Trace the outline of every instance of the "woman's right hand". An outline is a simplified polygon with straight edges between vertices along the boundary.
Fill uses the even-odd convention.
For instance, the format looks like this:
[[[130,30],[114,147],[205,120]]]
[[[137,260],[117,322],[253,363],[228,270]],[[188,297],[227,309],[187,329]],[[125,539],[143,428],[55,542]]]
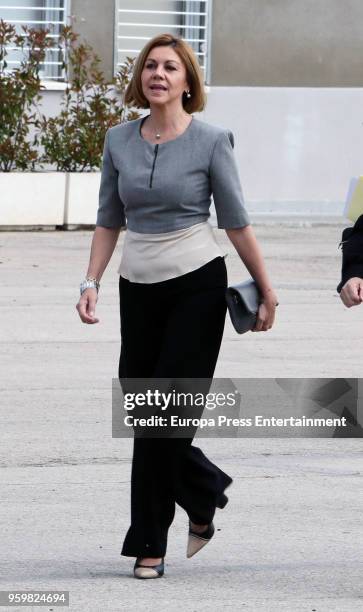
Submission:
[[[76,308],[81,319],[84,323],[91,324],[98,323],[99,319],[94,316],[95,312],[95,309],[98,298],[97,290],[94,288],[87,288],[82,294],[76,306]]]

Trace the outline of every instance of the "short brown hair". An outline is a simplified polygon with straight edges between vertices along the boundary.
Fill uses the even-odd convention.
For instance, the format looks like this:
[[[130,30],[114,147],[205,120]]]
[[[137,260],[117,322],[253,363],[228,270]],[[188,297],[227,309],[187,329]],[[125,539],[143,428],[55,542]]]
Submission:
[[[141,74],[146,60],[150,52],[154,47],[170,45],[179,56],[183,63],[186,69],[186,79],[189,85],[191,95],[190,99],[183,93],[182,100],[184,110],[190,114],[204,110],[206,103],[203,74],[196,56],[192,48],[180,37],[176,37],[168,33],[164,33],[156,36],[149,41],[140,52],[136,60],[132,77],[125,91],[124,102],[126,106],[135,106],[141,108],[150,108],[149,102],[143,94],[141,82]]]

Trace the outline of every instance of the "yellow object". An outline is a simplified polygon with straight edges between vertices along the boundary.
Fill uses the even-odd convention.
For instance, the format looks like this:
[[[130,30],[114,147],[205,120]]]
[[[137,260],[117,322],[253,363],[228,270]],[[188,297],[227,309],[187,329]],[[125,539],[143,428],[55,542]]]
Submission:
[[[346,200],[344,211],[344,216],[351,220],[354,224],[359,216],[363,214],[363,176],[359,176],[351,179]]]

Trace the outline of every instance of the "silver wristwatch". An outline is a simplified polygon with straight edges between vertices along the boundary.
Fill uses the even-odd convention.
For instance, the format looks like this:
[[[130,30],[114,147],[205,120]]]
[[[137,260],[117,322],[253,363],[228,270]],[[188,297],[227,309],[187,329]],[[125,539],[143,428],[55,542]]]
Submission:
[[[85,290],[89,288],[94,288],[98,291],[96,292],[98,293],[100,286],[100,284],[95,277],[86,277],[86,279],[81,282],[80,285],[80,295],[82,295]]]

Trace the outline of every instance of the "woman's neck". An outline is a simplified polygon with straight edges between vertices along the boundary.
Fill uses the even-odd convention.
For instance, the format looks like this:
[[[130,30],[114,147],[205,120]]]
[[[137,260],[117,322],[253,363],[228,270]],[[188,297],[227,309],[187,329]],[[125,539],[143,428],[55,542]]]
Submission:
[[[190,118],[190,114],[185,111],[182,107],[176,110],[157,107],[150,107],[150,114],[147,122],[149,125],[149,129],[151,129],[162,132],[176,132],[186,126],[189,122]]]

